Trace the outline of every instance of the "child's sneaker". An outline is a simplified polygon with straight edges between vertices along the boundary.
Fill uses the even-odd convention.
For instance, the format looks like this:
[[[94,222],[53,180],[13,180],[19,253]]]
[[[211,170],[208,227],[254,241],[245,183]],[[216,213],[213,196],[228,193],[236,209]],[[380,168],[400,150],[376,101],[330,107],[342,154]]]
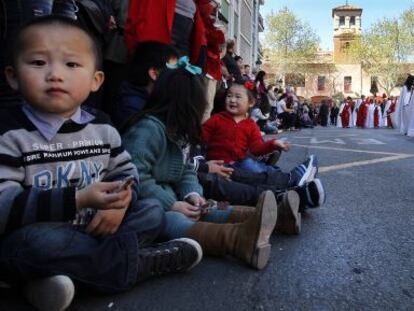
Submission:
[[[293,181],[293,185],[302,186],[307,182],[313,181],[318,171],[318,161],[316,155],[310,155],[302,164],[294,168],[291,172],[291,177]]]
[[[66,309],[71,303],[74,297],[75,289],[73,282],[68,276],[62,275],[55,275],[55,276],[29,281],[24,288],[26,299],[38,310],[51,311],[61,311]]]
[[[161,243],[156,244],[140,249],[138,268],[138,281],[142,281],[153,276],[159,276],[165,274],[176,272],[182,272],[189,271],[201,261],[203,254],[200,244],[195,240],[187,238],[180,238]]]
[[[324,204],[326,200],[326,193],[323,185],[320,179],[317,178],[312,181],[300,187],[295,187],[294,190],[299,193],[300,199],[300,210],[303,210],[306,206],[311,208],[315,208],[320,206]]]

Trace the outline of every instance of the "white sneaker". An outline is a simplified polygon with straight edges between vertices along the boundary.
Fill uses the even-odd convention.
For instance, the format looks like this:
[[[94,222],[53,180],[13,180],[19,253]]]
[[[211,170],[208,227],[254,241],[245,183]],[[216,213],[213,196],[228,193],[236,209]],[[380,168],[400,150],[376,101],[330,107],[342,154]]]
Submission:
[[[73,282],[70,278],[64,275],[57,275],[55,276],[49,277],[31,281],[27,283],[24,290],[27,300],[37,309],[41,311],[62,311],[69,307],[74,297],[75,289]]]

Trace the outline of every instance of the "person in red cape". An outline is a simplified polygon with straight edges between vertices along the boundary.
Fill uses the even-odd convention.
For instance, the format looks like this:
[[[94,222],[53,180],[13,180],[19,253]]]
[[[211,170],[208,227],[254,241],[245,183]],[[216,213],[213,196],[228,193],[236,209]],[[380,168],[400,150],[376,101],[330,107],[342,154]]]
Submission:
[[[207,44],[207,49],[206,62],[204,70],[206,74],[205,79],[207,98],[208,105],[206,109],[202,120],[203,124],[210,116],[214,106],[214,100],[217,88],[217,81],[220,81],[222,77],[221,62],[221,47],[225,42],[224,30],[216,27],[215,22],[217,22],[215,13],[219,9],[217,3],[211,0],[205,1],[206,0],[198,1],[194,1],[198,3],[198,7],[205,27]]]
[[[364,128],[365,126],[366,121],[368,112],[368,106],[367,99],[364,99],[361,104],[358,110],[357,119],[357,127]]]
[[[377,103],[375,104],[374,115],[374,128],[379,128],[380,124],[381,111],[381,107],[379,103]]]
[[[176,8],[177,0],[129,0],[128,15],[124,32],[126,44],[130,54],[133,52],[137,44],[146,41],[155,41],[176,46],[172,39],[176,24],[174,23],[180,14],[176,14]],[[210,0],[199,0],[195,2],[196,8],[189,41],[189,50],[186,56],[189,56],[192,64],[202,65],[207,43],[204,24],[202,20],[198,6],[203,2],[207,2]]]
[[[352,107],[352,101],[351,97],[348,97],[346,103],[345,101],[344,106],[342,111],[340,115],[341,117],[342,127],[345,128],[349,128],[350,126],[350,115]]]
[[[389,108],[386,112],[387,118],[387,127],[390,128],[394,128],[392,121],[392,115],[395,111],[396,110],[396,106],[397,100],[395,98],[391,97],[391,104]]]

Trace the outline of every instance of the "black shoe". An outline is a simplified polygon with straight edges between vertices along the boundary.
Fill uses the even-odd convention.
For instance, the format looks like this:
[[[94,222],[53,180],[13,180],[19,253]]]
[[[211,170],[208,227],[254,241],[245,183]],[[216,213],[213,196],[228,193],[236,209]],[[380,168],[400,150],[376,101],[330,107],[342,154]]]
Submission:
[[[194,240],[187,238],[180,238],[157,244],[152,245],[141,249],[138,257],[138,282],[154,276],[158,276],[170,273],[182,272],[189,271],[201,261],[203,255],[201,246]]]
[[[294,190],[299,194],[300,198],[300,205],[299,210],[302,211],[307,207],[314,208],[318,207],[324,204],[326,200],[326,193],[323,185],[320,179],[317,178],[312,181],[300,187],[295,187]]]

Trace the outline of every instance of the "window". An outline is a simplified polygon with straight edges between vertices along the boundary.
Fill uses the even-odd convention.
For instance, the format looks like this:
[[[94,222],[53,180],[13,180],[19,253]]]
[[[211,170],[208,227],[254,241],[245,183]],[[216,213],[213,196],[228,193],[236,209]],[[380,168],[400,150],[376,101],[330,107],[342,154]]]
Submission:
[[[350,19],[350,26],[355,26],[355,16],[351,16]]]
[[[221,11],[222,15],[226,18],[227,22],[229,19],[229,3],[226,1],[222,1],[221,6]]]
[[[345,24],[345,16],[340,16],[339,23],[340,26],[344,26]]]
[[[345,76],[344,79],[344,92],[347,93],[351,93],[352,91],[352,77],[350,76]]]
[[[317,85],[317,90],[319,91],[323,91],[325,90],[325,86],[326,80],[325,76],[318,76]]]

